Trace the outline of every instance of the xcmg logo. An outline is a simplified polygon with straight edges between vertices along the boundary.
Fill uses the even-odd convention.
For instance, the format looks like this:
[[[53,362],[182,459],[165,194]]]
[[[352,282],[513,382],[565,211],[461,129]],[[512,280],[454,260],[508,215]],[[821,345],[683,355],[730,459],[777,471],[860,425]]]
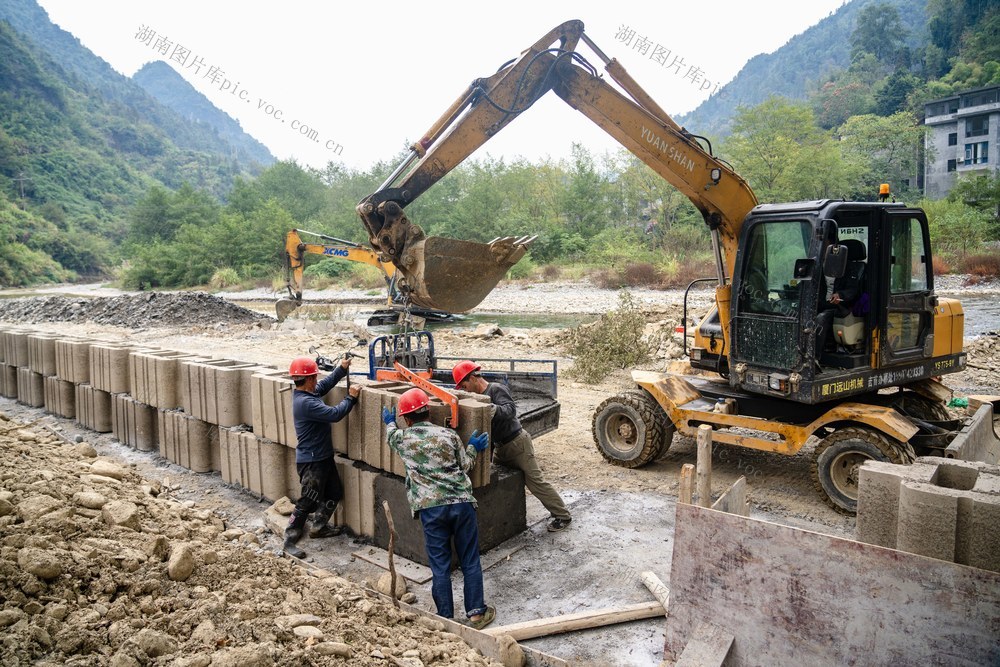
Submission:
[[[348,249],[338,248],[324,248],[324,255],[343,257],[348,257],[349,253]]]

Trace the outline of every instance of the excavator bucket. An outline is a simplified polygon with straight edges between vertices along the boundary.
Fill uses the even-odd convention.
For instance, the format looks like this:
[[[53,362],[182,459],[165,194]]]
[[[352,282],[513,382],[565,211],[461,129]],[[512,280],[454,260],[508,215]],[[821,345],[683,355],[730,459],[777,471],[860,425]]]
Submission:
[[[535,236],[498,238],[487,244],[442,237],[426,237],[407,248],[405,260],[397,267],[403,272],[412,302],[421,307],[455,313],[467,311],[480,304],[506,274],[524,255]]]

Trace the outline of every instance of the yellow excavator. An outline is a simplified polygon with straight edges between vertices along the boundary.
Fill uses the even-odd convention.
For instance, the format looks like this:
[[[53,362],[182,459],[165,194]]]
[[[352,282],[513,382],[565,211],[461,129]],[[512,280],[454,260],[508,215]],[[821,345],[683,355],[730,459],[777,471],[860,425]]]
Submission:
[[[424,136],[379,191],[362,200],[357,208],[374,248],[392,258],[418,304],[458,310],[476,305],[495,285],[507,265],[523,253],[524,241],[508,239],[488,245],[430,237],[406,217],[403,208],[550,90],[603,129],[691,200],[710,229],[714,258],[715,306],[695,328],[689,357],[697,376],[633,371],[635,387],[602,402],[591,420],[595,442],[606,461],[629,468],[644,465],[666,452],[675,431],[691,436],[704,424],[711,426],[715,442],[789,455],[797,454],[812,436],[820,438],[814,452],[815,487],[832,507],[847,514],[856,511],[859,467],[868,459],[910,464],[919,452],[964,457],[962,449],[949,449],[960,424],[950,421],[944,402],[951,394],[938,377],[964,369],[962,305],[935,295],[928,221],[923,211],[900,203],[829,200],[760,205],[748,184],[728,164],[713,155],[709,142],[679,126],[632,78],[618,61],[607,57],[585,33],[581,20],[559,25],[491,76],[473,81]],[[597,56],[616,88],[576,49],[582,42]],[[995,460],[1000,444],[994,444],[986,456]],[[970,428],[991,430],[993,424],[975,423]]]
[[[408,288],[393,264],[388,261],[383,261],[378,252],[361,244],[318,233],[294,229],[286,232],[284,250],[285,286],[288,296],[278,299],[275,306],[277,320],[281,322],[302,304],[305,260],[307,253],[347,261],[364,263],[378,268],[384,277],[388,289],[387,308],[374,311],[367,323],[371,326],[403,322],[449,321],[454,318],[452,313],[412,306],[407,299]],[[314,241],[308,244],[303,241],[303,235]]]

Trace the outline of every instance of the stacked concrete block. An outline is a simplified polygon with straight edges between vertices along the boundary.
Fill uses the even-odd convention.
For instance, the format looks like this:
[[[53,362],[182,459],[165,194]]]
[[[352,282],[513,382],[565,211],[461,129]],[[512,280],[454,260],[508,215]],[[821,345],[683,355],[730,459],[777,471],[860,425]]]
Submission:
[[[28,336],[36,332],[28,330],[12,329],[7,329],[0,333],[0,338],[3,342],[4,352],[4,363],[11,366],[24,367],[29,367]]]
[[[111,393],[95,389],[89,383],[75,384],[76,419],[81,426],[100,433],[105,433],[112,431],[111,412]]]
[[[76,400],[75,385],[56,376],[49,376],[44,378],[44,386],[43,386],[45,410],[58,416],[71,419],[76,417]]]
[[[983,463],[922,456],[913,465],[904,466],[872,461],[866,462],[860,471],[857,524],[857,540],[988,570],[1000,572],[1000,531],[995,530],[1000,523],[1000,466]]]
[[[237,484],[272,501],[276,500],[288,494],[287,453],[288,448],[276,442],[259,437],[244,427],[219,427],[219,440],[221,463],[221,474],[224,481]]]
[[[294,448],[297,443],[295,434],[291,400],[293,386],[289,376],[283,372],[276,370],[270,372],[254,373],[249,380],[251,385],[252,425],[253,431],[259,436]]]
[[[29,367],[16,367],[17,377],[17,401],[23,404],[33,407],[42,407],[45,405],[44,400],[44,388],[43,375],[33,372]]]
[[[46,377],[56,375],[55,343],[59,336],[46,333],[35,333],[27,335],[28,353],[28,367],[34,372]]]
[[[376,480],[382,475],[380,471],[337,455],[336,460],[344,491],[343,505],[344,509],[343,524],[354,534],[371,538],[375,536],[376,514],[382,511],[375,503],[375,492]]]
[[[18,398],[18,366],[4,364],[1,368],[3,373],[2,379],[2,385],[0,385],[0,392],[5,398],[14,399]]]
[[[112,393],[131,393],[130,370],[130,355],[134,352],[148,351],[148,348],[139,347],[113,343],[98,343],[90,346],[90,382],[95,388]]]
[[[158,450],[159,431],[158,426],[158,413],[156,408],[139,402],[127,394],[120,393],[112,395],[111,402],[112,432],[123,444],[139,450],[148,452]]]
[[[162,410],[172,410],[182,407],[181,395],[180,366],[183,361],[201,360],[205,357],[169,350],[150,350],[146,351],[133,351],[130,355],[130,362],[129,366],[131,393],[136,400]]]
[[[55,341],[56,369],[56,374],[60,379],[77,384],[90,383],[90,347],[98,341],[80,338],[61,338]]]
[[[219,436],[218,429],[203,421],[181,412],[160,410],[158,414],[158,439],[160,455],[170,461],[196,472],[209,472],[221,469],[221,453],[219,447]]]
[[[183,409],[191,415],[210,423],[225,427],[252,423],[253,417],[251,379],[254,374],[276,370],[247,363],[223,359],[219,360],[189,360],[181,362],[180,369],[181,401]]]

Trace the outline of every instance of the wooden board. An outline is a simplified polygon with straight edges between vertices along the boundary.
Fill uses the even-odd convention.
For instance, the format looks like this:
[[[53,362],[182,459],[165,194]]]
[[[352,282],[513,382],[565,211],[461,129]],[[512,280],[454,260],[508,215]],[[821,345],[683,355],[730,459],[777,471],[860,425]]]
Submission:
[[[727,656],[734,641],[734,636],[723,629],[711,623],[701,623],[695,631],[674,667],[721,667]]]
[[[395,569],[398,575],[402,576],[408,580],[418,584],[424,584],[432,579],[432,572],[428,567],[394,554],[393,559]],[[381,548],[370,546],[362,550],[351,552],[353,556],[388,570],[388,552]]]
[[[506,634],[518,641],[578,630],[598,627],[636,620],[642,620],[662,616],[664,610],[659,600],[613,608],[587,611],[557,617],[545,618],[502,626],[485,628],[484,632],[494,636]]]
[[[865,665],[909,664],[990,665],[1000,664],[1000,574],[895,550],[678,503],[670,578],[671,596],[666,626],[664,658],[676,661],[701,622],[709,621],[725,629],[736,637],[726,664],[732,667],[766,664],[793,664],[813,667],[849,665],[863,655]]]

